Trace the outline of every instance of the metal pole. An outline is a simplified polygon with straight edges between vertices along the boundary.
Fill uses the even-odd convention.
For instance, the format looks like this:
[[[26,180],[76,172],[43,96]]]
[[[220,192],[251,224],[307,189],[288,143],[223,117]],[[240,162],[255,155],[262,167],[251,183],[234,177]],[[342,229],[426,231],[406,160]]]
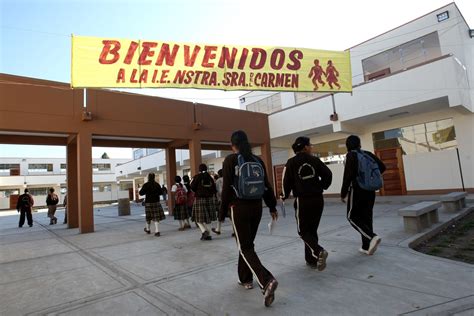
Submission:
[[[463,177],[462,167],[460,157],[459,150],[457,147],[456,150],[458,161],[459,169],[461,178],[462,186],[463,191],[465,192],[465,187]]]

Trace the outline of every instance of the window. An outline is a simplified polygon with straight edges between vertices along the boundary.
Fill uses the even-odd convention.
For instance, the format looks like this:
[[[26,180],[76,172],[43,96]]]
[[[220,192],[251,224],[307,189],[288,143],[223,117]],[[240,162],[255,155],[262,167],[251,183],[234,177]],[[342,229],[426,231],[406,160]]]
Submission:
[[[67,170],[67,164],[63,163],[61,163],[60,166],[60,171],[61,173],[65,173]]]
[[[20,194],[20,190],[18,189],[4,189],[0,190],[0,198],[9,198],[11,194],[12,195],[18,195]]]
[[[161,151],[160,149],[151,148],[147,148],[149,149],[146,149],[146,155],[151,155],[157,153]]]
[[[340,164],[344,163],[345,156],[347,152],[345,143],[345,139],[338,140],[322,143],[314,145],[313,150],[314,154],[318,157],[326,164]]]
[[[28,167],[28,172],[35,173],[40,173],[53,172],[53,164],[29,164]]]
[[[0,175],[9,175],[11,176],[20,175],[20,164],[0,164]]]
[[[138,159],[144,157],[145,155],[145,149],[137,149],[133,151],[133,155],[134,159]]]
[[[381,149],[402,147],[404,154],[411,154],[451,149],[455,149],[457,145],[454,123],[451,118],[433,122],[429,122],[375,133],[373,135],[374,149]]]
[[[34,196],[44,196],[48,195],[50,187],[42,187],[40,188],[27,188],[29,189],[29,193]]]
[[[111,169],[111,164],[107,163],[94,163],[96,164],[92,164],[92,167],[94,172],[105,171],[110,171]]]
[[[441,52],[438,34],[437,32],[433,32],[417,39],[403,44],[363,60],[362,63],[365,81],[369,81],[381,77],[385,76],[391,73],[397,72],[422,63],[441,56]]]
[[[93,192],[111,192],[112,185],[109,183],[105,183],[103,184],[94,184],[93,187]]]

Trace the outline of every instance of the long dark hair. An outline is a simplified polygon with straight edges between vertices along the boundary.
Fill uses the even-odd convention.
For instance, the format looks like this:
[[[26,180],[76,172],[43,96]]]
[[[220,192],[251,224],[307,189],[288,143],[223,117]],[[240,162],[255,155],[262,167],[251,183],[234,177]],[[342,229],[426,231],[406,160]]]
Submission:
[[[231,144],[236,147],[241,155],[246,159],[251,159],[253,155],[252,152],[251,146],[248,140],[248,138],[245,132],[241,130],[238,130],[233,133],[231,137]]]

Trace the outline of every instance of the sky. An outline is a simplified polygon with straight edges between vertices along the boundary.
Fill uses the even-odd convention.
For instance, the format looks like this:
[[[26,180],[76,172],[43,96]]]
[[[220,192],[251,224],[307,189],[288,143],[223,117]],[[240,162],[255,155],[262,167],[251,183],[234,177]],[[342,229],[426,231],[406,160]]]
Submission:
[[[282,46],[335,50],[343,50],[425,14],[450,2],[445,0],[407,0],[387,1],[373,0],[293,1],[260,0],[128,0],[0,0],[0,72],[65,82],[70,82],[70,35],[143,39],[197,43],[247,45]],[[241,91],[231,92],[189,89],[134,89],[133,92],[237,108]],[[0,157],[65,157],[65,148],[0,145]],[[474,0],[460,0],[456,3],[470,26],[474,29]],[[98,148],[92,153],[96,158],[105,151],[113,158],[131,158],[131,150]]]

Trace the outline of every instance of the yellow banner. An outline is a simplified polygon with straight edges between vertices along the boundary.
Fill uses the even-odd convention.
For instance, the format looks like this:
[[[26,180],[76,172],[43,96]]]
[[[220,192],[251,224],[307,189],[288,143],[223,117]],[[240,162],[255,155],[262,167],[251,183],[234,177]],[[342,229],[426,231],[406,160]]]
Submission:
[[[292,48],[218,45],[178,43],[121,39],[72,36],[71,86],[75,88],[100,87],[121,88],[189,88],[231,90],[303,91],[336,92],[352,92],[351,68],[349,52],[332,51]]]

